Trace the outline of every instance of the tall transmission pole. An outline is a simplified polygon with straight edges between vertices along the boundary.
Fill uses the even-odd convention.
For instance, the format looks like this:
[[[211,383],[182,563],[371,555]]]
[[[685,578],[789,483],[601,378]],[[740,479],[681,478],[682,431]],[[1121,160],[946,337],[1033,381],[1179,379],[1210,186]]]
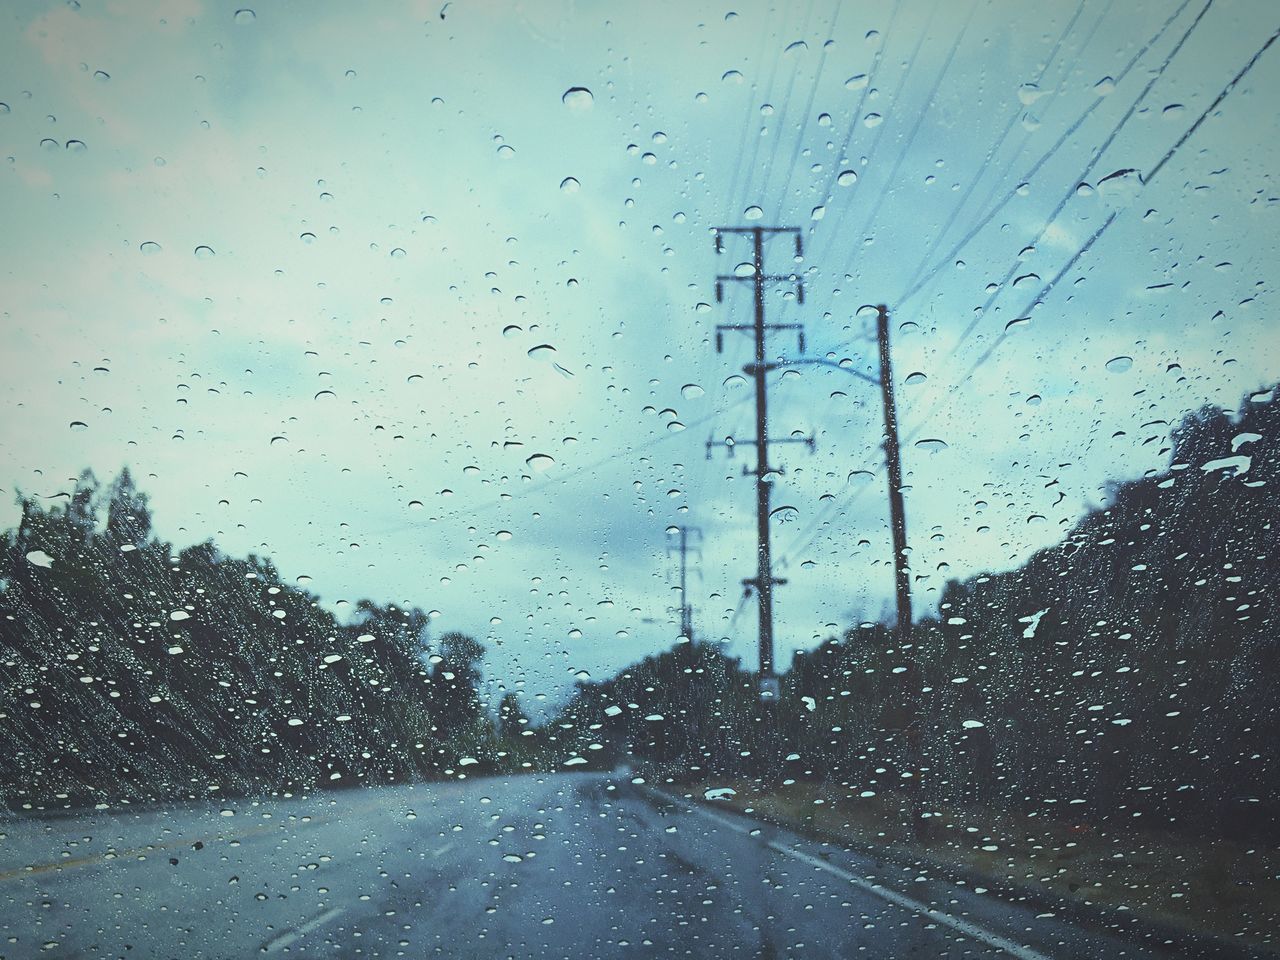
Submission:
[[[716,277],[716,300],[722,303],[725,283],[751,283],[753,291],[754,315],[752,324],[717,324],[716,329],[716,352],[723,350],[723,332],[730,331],[749,333],[754,338],[754,359],[742,368],[755,383],[756,434],[754,438],[744,441],[756,446],[756,466],[754,471],[744,467],[744,474],[754,474],[756,485],[757,530],[757,571],[754,577],[744,579],[743,584],[757,593],[759,614],[759,691],[762,699],[774,701],[778,694],[778,682],[774,668],[773,617],[773,588],[786,582],[773,576],[770,537],[770,524],[772,476],[776,471],[769,466],[769,444],[804,442],[813,448],[813,438],[770,438],[768,432],[767,374],[780,365],[767,359],[766,342],[770,331],[796,330],[800,353],[804,352],[803,327],[798,323],[767,323],[765,316],[765,284],[786,283],[794,285],[798,303],[804,303],[804,284],[796,273],[775,275],[766,273],[764,267],[764,245],[766,239],[781,234],[792,234],[797,259],[803,252],[800,228],[764,226],[727,226],[715,228],[715,248],[718,255],[724,253],[724,236],[741,235],[751,237],[752,259],[750,273],[744,270]],[[715,446],[726,446],[731,454],[737,440],[707,442],[708,457]]]
[[[694,638],[692,615],[692,607],[688,598],[688,554],[691,548],[690,539],[701,535],[701,529],[685,526],[674,526],[668,531],[677,535],[679,558],[678,588],[680,599],[679,607],[680,627],[680,635],[691,642]]]

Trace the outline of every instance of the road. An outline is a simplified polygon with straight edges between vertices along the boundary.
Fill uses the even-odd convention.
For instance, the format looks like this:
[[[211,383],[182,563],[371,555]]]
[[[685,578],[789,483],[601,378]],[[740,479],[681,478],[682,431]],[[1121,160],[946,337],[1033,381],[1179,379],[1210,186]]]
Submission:
[[[666,800],[620,776],[568,773],[327,793],[307,798],[0,822],[0,958],[93,958],[384,957],[583,958],[644,956],[710,958],[778,957],[959,958],[1014,956],[1020,959],[1161,956],[985,894],[761,825],[721,809]]]

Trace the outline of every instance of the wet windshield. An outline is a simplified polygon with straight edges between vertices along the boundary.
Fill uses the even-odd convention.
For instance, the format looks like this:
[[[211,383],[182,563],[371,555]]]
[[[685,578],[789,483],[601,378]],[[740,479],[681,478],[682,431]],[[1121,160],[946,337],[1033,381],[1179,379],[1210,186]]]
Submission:
[[[479,0],[345,4],[16,0],[0,11],[3,384],[0,432],[0,960],[34,957],[1138,957],[1275,955],[1280,894],[1277,648],[1280,334],[1274,321],[1280,17],[1269,0],[955,0],[700,3]]]

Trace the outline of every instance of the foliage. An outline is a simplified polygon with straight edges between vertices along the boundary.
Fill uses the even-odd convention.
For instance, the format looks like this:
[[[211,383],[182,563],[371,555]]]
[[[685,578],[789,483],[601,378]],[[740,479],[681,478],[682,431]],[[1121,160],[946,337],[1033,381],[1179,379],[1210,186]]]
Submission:
[[[636,664],[610,680],[581,686],[564,713],[582,743],[592,739],[664,776],[716,778],[748,774],[765,786],[779,777],[825,779],[853,797],[899,796],[904,812],[916,804],[978,803],[1078,823],[1082,829],[1122,821],[1216,836],[1276,836],[1280,815],[1280,776],[1273,745],[1280,722],[1280,704],[1269,681],[1280,669],[1277,633],[1280,571],[1275,555],[1280,518],[1280,402],[1271,390],[1247,399],[1236,417],[1205,408],[1175,429],[1169,470],[1114,487],[1110,505],[1089,514],[1058,544],[1035,555],[1018,569],[947,584],[938,616],[917,623],[908,639],[881,625],[864,625],[795,658],[778,705],[765,716],[741,665],[704,646],[684,646]],[[902,786],[920,784],[913,802]],[[908,729],[919,731],[914,751]]]
[[[176,552],[153,535],[149,504],[126,470],[105,490],[87,470],[70,495],[44,508],[32,498],[23,499],[21,526],[0,536],[0,710],[10,747],[0,758],[0,796],[16,806],[204,796],[410,780],[454,774],[468,750],[497,744],[477,695],[483,647],[460,634],[441,638],[438,655],[429,658],[425,645],[427,618],[422,611],[360,600],[349,623],[341,623],[306,590],[284,581],[269,559],[225,557],[211,541]]]

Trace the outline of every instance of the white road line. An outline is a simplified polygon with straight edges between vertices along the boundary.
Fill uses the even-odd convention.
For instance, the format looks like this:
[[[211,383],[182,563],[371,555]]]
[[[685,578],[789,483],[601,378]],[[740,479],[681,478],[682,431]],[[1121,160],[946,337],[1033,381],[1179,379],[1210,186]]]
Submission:
[[[872,883],[828,862],[774,841],[766,841],[766,847],[836,876],[867,892],[895,905],[919,914],[989,946],[999,949],[1020,960],[1051,960],[1047,955],[1011,941],[972,922],[935,909],[922,902],[880,885]],[[688,810],[743,834],[750,835],[752,829],[719,814],[658,789],[649,787],[651,792]]]
[[[326,910],[295,928],[284,932],[263,944],[262,951],[266,953],[274,953],[292,944],[308,933],[339,916],[344,912],[343,908],[334,907]]]

